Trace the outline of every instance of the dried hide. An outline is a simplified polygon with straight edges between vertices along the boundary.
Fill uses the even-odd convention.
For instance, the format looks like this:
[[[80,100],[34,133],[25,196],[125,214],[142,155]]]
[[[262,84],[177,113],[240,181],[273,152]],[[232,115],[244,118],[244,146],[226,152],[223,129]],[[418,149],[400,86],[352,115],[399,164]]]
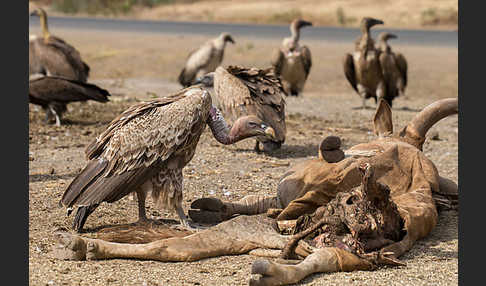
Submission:
[[[205,198],[194,201],[189,215],[196,221],[227,220],[214,226],[187,236],[162,239],[143,244],[110,242],[62,233],[56,234],[61,243],[53,252],[55,257],[63,259],[94,259],[125,258],[148,259],[163,261],[192,261],[213,256],[248,253],[262,256],[281,257],[281,263],[264,260],[255,260],[250,273],[257,275],[249,280],[250,285],[284,285],[298,282],[312,273],[363,270],[372,270],[381,265],[404,265],[397,258],[412,247],[415,241],[428,236],[438,222],[437,206],[454,208],[457,204],[457,186],[454,182],[440,177],[434,164],[421,151],[427,130],[440,119],[457,112],[457,98],[442,100],[429,105],[421,112],[398,134],[394,135],[390,108],[384,100],[380,100],[374,119],[375,132],[380,138],[368,143],[359,144],[345,151],[346,157],[338,162],[330,163],[325,161],[326,156],[306,161],[292,168],[281,178],[276,197],[248,196],[237,202],[223,202],[214,198]],[[340,144],[328,144],[329,138],[319,152],[339,150]],[[290,259],[300,259],[293,264]]]

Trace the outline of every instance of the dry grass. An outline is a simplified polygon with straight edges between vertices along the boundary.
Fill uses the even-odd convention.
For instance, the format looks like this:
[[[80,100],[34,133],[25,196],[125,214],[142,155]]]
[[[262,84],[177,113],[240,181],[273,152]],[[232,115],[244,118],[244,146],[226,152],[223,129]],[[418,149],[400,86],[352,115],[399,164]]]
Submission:
[[[356,27],[363,16],[370,16],[384,20],[386,27],[419,29],[423,28],[450,29],[457,29],[458,23],[458,0],[376,0],[372,1],[350,0],[330,0],[326,1],[308,0],[291,1],[287,0],[255,0],[237,1],[225,0],[177,1],[170,1],[171,4],[159,5],[152,8],[140,7],[135,7],[123,17],[143,19],[158,19],[182,21],[207,21],[253,23],[287,24],[296,17],[301,17],[312,21],[315,25],[336,26],[347,26]],[[29,6],[37,5],[29,2]],[[56,14],[55,10],[50,13]]]

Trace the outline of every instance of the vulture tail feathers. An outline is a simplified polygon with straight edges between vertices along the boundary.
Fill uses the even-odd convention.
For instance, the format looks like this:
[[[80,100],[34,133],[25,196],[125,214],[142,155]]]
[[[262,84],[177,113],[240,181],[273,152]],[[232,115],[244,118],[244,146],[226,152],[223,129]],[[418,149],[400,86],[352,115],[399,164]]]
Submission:
[[[108,164],[108,161],[102,160],[91,160],[83,170],[71,183],[67,188],[62,197],[59,203],[62,206],[72,207],[76,202],[78,198],[102,173],[105,169]]]

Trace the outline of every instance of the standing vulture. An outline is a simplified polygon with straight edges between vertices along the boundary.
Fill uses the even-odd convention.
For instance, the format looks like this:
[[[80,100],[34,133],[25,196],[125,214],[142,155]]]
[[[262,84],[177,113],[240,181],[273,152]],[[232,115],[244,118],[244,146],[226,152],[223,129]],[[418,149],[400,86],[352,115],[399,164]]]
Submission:
[[[38,74],[61,76],[77,80],[82,82],[86,82],[88,78],[90,69],[88,65],[82,60],[79,52],[72,46],[60,38],[49,34],[46,12],[42,8],[38,8],[31,13],[31,16],[39,16],[43,37],[32,35],[29,38],[29,75]]]
[[[393,99],[398,96],[403,95],[407,84],[407,72],[408,66],[405,57],[400,53],[394,53],[386,40],[397,38],[397,36],[391,33],[383,32],[378,35],[378,44],[377,48],[380,52],[379,59],[386,85],[386,98],[388,98],[387,102],[389,102],[390,108]]]
[[[106,130],[97,137],[86,149],[87,165],[65,190],[60,203],[68,208],[68,216],[71,212],[74,205],[79,206],[72,227],[80,232],[88,216],[103,202],[113,203],[132,192],[137,192],[139,222],[146,222],[145,203],[146,195],[150,191],[157,206],[176,210],[183,226],[190,227],[182,207],[183,176],[181,171],[193,157],[200,137],[207,124],[218,142],[225,144],[231,144],[252,136],[266,136],[273,137],[274,131],[255,116],[248,116],[240,118],[229,128],[219,110],[213,106],[209,92],[200,86],[192,86],[165,97],[135,104],[123,112],[110,123]]]
[[[232,37],[229,33],[222,33],[216,38],[208,41],[199,48],[190,52],[184,67],[179,75],[178,80],[182,86],[187,87],[193,84],[197,78],[207,73],[212,72],[222,63],[225,47],[227,42],[235,43]]]
[[[262,143],[264,152],[276,150],[284,143],[286,134],[285,115],[285,106],[284,91],[280,80],[274,73],[272,68],[263,69],[251,68],[245,68],[237,66],[229,66],[226,68],[218,67],[215,72],[209,73],[197,80],[201,82],[208,87],[214,87],[213,98],[224,115],[229,121],[233,122],[242,116],[249,115],[254,115],[273,128],[275,132],[274,138],[263,136],[256,137],[255,151],[260,152],[260,143]]]
[[[379,60],[379,51],[375,49],[374,42],[370,34],[370,28],[378,24],[383,24],[384,22],[380,20],[366,17],[361,20],[361,32],[362,34],[355,43],[355,50],[352,54],[346,53],[343,62],[344,73],[347,79],[355,91],[362,97],[363,101],[362,108],[366,108],[366,99],[371,97],[375,99],[375,104],[377,101],[377,97],[380,98],[384,97],[386,89]]]
[[[57,127],[61,125],[61,117],[64,112],[67,111],[67,104],[71,102],[92,100],[100,102],[107,102],[110,95],[107,90],[102,89],[95,85],[63,77],[55,76],[50,76],[34,75],[29,78],[29,102],[41,106],[44,110],[46,114],[46,122],[48,122],[54,115]]]
[[[284,39],[280,48],[273,53],[271,63],[275,70],[276,75],[281,77],[282,83],[287,94],[298,96],[302,90],[309,74],[312,63],[310,50],[307,46],[299,44],[300,32],[301,27],[312,26],[311,22],[306,21],[299,19],[294,19],[290,25],[291,36]]]

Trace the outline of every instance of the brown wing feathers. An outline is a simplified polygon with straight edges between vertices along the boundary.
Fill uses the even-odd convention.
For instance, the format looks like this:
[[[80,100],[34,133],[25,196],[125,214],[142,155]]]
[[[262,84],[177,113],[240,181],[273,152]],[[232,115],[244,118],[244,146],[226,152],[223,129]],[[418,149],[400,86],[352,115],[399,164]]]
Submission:
[[[86,152],[88,163],[81,173],[73,180],[66,190],[61,200],[61,204],[69,207],[75,205],[90,205],[99,203],[103,201],[113,202],[133,191],[144,182],[156,174],[165,164],[165,160],[173,154],[175,150],[184,145],[189,138],[194,124],[205,124],[204,115],[193,111],[201,108],[201,104],[209,105],[201,101],[199,96],[186,96],[191,92],[202,92],[201,88],[194,91],[187,89],[171,96],[134,105],[115,118],[101,135],[87,147]]]
[[[92,100],[100,102],[107,102],[110,95],[108,91],[93,84],[90,84],[79,81],[57,76],[45,76],[33,80],[29,80],[29,96],[34,98],[39,101],[47,103],[53,101],[64,103],[79,101]]]

